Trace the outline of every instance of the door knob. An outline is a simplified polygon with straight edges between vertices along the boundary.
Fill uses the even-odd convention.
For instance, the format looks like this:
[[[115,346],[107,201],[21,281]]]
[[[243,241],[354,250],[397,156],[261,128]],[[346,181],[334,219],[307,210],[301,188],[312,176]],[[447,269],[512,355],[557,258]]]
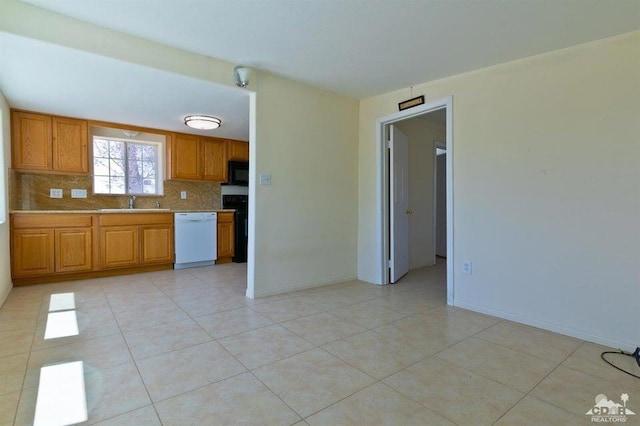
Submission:
[[[406,210],[406,214],[408,215],[412,215],[413,213],[413,211],[411,210]]]

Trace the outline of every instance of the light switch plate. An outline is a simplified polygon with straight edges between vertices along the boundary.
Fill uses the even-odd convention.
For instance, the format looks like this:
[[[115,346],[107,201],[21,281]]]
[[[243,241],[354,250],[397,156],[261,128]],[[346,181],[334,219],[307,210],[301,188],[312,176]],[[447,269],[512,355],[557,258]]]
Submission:
[[[260,174],[260,185],[271,185],[271,175],[269,174]]]
[[[183,200],[187,199],[187,192],[185,191],[181,191],[180,196],[181,199]]]
[[[72,189],[71,192],[71,198],[87,198],[87,190],[85,189]]]
[[[51,188],[50,191],[50,198],[56,198],[60,199],[63,198],[63,190],[61,189],[57,189]]]

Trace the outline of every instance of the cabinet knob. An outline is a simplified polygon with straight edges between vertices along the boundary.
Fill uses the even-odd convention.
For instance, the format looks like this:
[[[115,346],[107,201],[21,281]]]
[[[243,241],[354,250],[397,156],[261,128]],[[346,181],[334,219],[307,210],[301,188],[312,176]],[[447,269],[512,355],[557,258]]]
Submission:
[[[412,215],[413,213],[413,211],[411,210],[406,210],[406,214],[408,215]]]

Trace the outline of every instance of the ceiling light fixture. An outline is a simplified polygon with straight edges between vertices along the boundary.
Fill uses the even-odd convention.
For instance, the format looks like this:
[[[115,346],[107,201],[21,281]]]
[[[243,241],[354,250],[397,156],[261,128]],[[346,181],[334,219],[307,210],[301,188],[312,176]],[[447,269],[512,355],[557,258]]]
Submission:
[[[201,130],[210,130],[215,129],[221,126],[221,120],[217,117],[202,115],[190,115],[185,117],[184,122],[186,126],[196,129]]]
[[[234,83],[238,86],[243,88],[249,86],[249,77],[250,69],[243,66],[239,65],[234,68],[233,75]]]

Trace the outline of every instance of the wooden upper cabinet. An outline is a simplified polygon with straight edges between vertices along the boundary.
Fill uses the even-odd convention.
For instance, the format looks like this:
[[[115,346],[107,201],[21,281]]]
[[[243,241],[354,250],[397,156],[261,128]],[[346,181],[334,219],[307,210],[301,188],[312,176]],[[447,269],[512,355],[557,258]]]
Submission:
[[[172,135],[171,148],[171,164],[170,166],[171,178],[180,179],[184,179],[199,180],[201,175],[200,156],[200,144],[198,136],[176,133]]]
[[[86,121],[66,118],[53,117],[52,121],[53,137],[53,147],[52,151],[53,161],[53,170],[63,172],[88,173],[88,127]]]
[[[214,138],[200,137],[201,144],[202,164],[202,179],[212,181],[225,182],[228,180],[227,175],[227,163],[226,159],[227,155],[227,146],[225,140]]]
[[[51,117],[46,115],[15,111],[12,111],[12,168],[18,170],[48,171],[52,169],[51,142]]]
[[[249,143],[244,141],[232,140],[227,140],[228,157],[227,157],[229,161],[249,161]]]
[[[44,171],[85,174],[89,173],[88,162],[88,126],[87,121],[19,111],[12,111],[12,168],[17,170],[32,171]]]
[[[170,144],[170,152],[168,155],[170,162],[168,168],[170,179],[205,180],[219,182],[227,182],[227,140],[211,137],[201,137],[193,135],[174,133]]]

